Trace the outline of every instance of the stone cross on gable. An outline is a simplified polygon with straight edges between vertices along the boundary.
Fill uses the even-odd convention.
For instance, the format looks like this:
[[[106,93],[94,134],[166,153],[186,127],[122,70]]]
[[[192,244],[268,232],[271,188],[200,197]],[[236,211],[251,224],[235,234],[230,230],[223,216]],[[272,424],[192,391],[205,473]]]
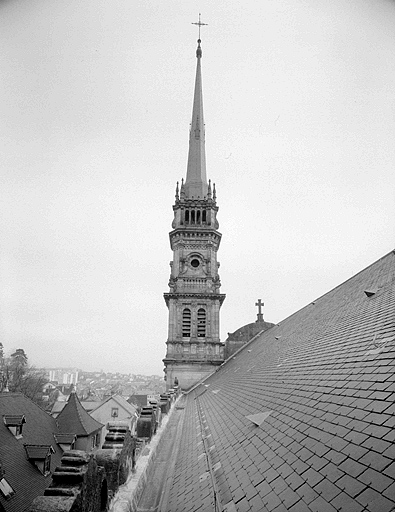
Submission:
[[[258,299],[258,302],[254,304],[258,307],[257,322],[262,322],[264,321],[262,312],[262,308],[264,305],[264,303],[260,300],[262,299]]]

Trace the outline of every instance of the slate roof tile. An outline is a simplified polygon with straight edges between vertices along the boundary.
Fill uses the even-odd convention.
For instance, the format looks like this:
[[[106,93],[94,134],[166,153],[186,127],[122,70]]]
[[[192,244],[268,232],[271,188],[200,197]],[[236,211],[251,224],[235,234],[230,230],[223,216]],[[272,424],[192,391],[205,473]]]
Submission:
[[[296,490],[297,494],[302,498],[304,502],[308,504],[315,500],[318,496],[317,492],[307,483],[304,483],[303,485]]]
[[[367,486],[361,482],[350,475],[345,475],[335,483],[337,486],[351,497],[354,498],[362,492]]]
[[[302,500],[300,500],[295,504],[290,507],[289,511],[292,512],[310,512],[310,510],[306,503]]]
[[[389,512],[394,509],[394,501],[388,499],[373,489],[369,488],[366,489],[356,498],[358,502],[365,506],[369,506],[368,507],[369,512]]]
[[[313,512],[337,512],[337,510],[329,503],[323,498],[320,495],[319,497],[315,499],[312,503],[309,504],[309,509]]]
[[[348,495],[342,492],[335,497],[335,498],[330,501],[331,505],[338,511],[347,512],[362,512],[366,508],[363,506]]]
[[[351,458],[348,458],[340,464],[339,469],[345,473],[355,478],[356,478],[360,475],[366,470],[366,466],[361,464],[357,462]]]

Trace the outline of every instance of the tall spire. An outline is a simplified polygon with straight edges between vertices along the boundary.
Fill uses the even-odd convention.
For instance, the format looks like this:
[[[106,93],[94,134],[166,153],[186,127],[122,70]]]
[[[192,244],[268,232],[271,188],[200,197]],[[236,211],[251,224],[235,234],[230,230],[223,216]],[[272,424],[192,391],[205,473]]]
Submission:
[[[202,50],[200,45],[201,41],[199,37],[196,53],[197,63],[195,85],[192,118],[190,130],[189,146],[189,150],[187,168],[187,174],[185,184],[185,192],[187,198],[198,197],[202,198],[207,195],[208,187],[206,173],[205,146],[205,129],[203,111],[202,80],[201,73],[201,66]],[[202,24],[199,16],[199,36],[200,34],[200,27]]]

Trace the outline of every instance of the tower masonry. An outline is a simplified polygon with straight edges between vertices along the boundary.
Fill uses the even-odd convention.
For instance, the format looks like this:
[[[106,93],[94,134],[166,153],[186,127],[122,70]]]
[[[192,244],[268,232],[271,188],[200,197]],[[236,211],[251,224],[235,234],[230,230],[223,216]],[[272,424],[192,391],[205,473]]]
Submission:
[[[190,136],[186,180],[177,184],[175,197],[173,228],[169,235],[173,258],[170,264],[171,270],[168,292],[164,296],[169,312],[169,324],[166,356],[164,360],[167,385],[170,389],[177,381],[182,389],[187,390],[211,373],[224,361],[224,346],[219,337],[220,327],[219,318],[220,308],[225,298],[220,292],[219,264],[217,256],[222,234],[218,231],[216,193],[215,187],[206,177],[205,144],[205,127],[204,123],[201,70],[202,50],[198,39],[196,75]]]

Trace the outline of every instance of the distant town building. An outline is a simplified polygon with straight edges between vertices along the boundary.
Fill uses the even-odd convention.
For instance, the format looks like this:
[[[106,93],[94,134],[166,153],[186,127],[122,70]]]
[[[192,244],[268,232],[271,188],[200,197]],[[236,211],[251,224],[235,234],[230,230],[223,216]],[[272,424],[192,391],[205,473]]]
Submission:
[[[52,382],[56,382],[59,384],[64,384],[68,385],[72,384],[77,385],[78,381],[79,373],[79,369],[70,369],[56,368],[47,370],[48,374],[48,379]]]

